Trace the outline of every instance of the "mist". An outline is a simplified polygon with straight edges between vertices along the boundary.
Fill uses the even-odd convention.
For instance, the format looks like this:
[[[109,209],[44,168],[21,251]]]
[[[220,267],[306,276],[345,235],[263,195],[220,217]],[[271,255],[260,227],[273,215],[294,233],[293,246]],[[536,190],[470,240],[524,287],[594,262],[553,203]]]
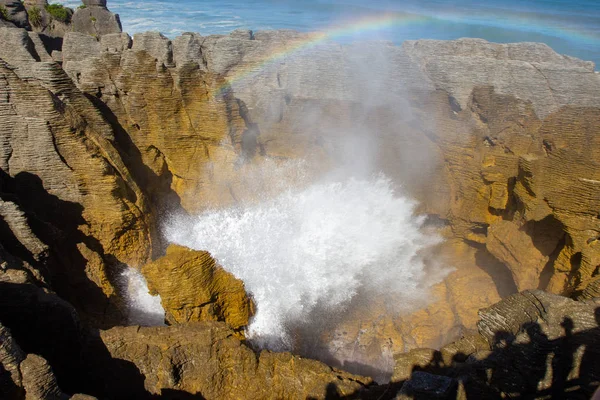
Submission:
[[[380,42],[345,45],[328,43],[291,55],[281,64],[271,65],[246,79],[233,82],[231,90],[250,110],[248,118],[258,127],[257,142],[265,149],[264,154],[238,160],[238,173],[232,182],[217,182],[235,192],[234,205],[202,204],[204,211],[195,216],[171,215],[164,223],[164,234],[168,241],[199,250],[208,250],[225,269],[243,281],[258,308],[246,332],[249,342],[258,349],[290,351],[336,364],[357,363],[389,376],[393,364],[391,349],[383,348],[370,355],[360,354],[342,360],[330,350],[345,346],[341,338],[331,339],[331,331],[357,308],[368,309],[370,304],[385,304],[391,316],[422,309],[430,298],[430,288],[444,278],[451,268],[424,262],[424,254],[442,240],[436,233],[424,227],[426,217],[416,212],[418,203],[409,192],[432,167],[427,149],[405,129],[413,118],[407,94],[394,58],[399,48]],[[324,76],[308,82],[303,71],[311,66],[321,71],[333,68],[343,70],[333,92],[323,91]],[[287,157],[271,156],[274,144],[295,154]],[[310,146],[299,151],[294,142],[301,139]],[[342,65],[332,65],[335,56],[344,61]]]

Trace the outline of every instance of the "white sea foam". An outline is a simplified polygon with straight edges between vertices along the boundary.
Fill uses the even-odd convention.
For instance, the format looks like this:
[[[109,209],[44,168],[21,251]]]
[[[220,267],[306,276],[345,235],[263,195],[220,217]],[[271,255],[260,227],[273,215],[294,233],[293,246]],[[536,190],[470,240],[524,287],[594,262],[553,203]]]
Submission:
[[[147,283],[144,277],[138,270],[128,267],[120,274],[120,286],[123,292],[128,310],[128,321],[130,325],[155,326],[164,325],[165,316],[165,312],[161,304],[161,299],[159,295],[154,296],[150,295]]]
[[[192,248],[209,250],[224,267],[243,281],[257,304],[257,312],[248,330],[248,337],[260,345],[275,350],[288,350],[293,348],[291,326],[310,323],[311,313],[318,309],[320,315],[341,311],[359,291],[373,295],[394,294],[408,300],[421,299],[427,295],[428,280],[417,252],[437,242],[438,238],[426,235],[421,231],[422,219],[413,217],[415,203],[402,195],[395,193],[389,180],[381,175],[369,180],[346,179],[342,181],[315,183],[303,189],[291,188],[272,198],[231,208],[210,211],[193,218],[173,218],[165,229],[169,240]]]

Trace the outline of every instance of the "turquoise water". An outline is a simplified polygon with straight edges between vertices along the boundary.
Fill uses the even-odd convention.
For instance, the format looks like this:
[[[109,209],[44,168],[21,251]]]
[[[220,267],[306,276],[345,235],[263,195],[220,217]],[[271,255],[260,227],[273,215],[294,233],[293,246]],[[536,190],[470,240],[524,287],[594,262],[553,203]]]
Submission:
[[[176,1],[150,0],[139,1],[109,0],[108,5],[112,11],[120,14],[124,30],[131,34],[149,30],[159,30],[171,38],[187,30],[205,34],[226,33],[238,28],[257,30],[272,29],[292,29],[302,31],[323,30],[345,24],[350,24],[366,16],[373,17],[386,14],[408,13],[420,19],[408,23],[380,29],[358,32],[341,40],[368,39],[382,39],[400,43],[404,40],[425,38],[436,39],[454,39],[462,37],[477,37],[499,43],[529,41],[544,42],[560,53],[600,63],[600,0],[495,0],[489,1],[457,0],[395,0],[299,0],[180,0]],[[69,0],[57,2],[73,7],[79,5],[80,1]]]

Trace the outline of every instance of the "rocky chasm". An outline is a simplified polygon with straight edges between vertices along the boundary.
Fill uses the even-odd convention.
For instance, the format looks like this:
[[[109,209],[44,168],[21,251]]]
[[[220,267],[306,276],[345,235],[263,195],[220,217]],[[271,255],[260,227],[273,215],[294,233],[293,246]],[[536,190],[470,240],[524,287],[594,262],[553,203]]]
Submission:
[[[153,31],[129,37],[104,2],[88,2],[60,24],[47,12],[38,26],[31,23],[32,6],[46,10],[44,2],[2,2],[10,12],[0,19],[0,334],[0,390],[10,398],[87,398],[78,392],[99,398],[352,398],[459,398],[543,397],[571,393],[590,396],[600,380],[597,366],[600,250],[600,78],[591,63],[558,54],[538,43],[496,44],[477,39],[408,41],[400,46],[377,42],[310,46],[312,35],[290,31],[250,32],[208,36],[187,33],[171,40]]]

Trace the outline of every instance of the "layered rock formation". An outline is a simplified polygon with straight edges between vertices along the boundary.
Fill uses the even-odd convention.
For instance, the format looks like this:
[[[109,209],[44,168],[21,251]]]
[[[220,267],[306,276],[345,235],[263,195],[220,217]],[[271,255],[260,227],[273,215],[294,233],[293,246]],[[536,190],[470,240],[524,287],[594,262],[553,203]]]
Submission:
[[[107,34],[122,33],[122,26],[118,14],[114,14],[109,11],[106,6],[106,1],[86,0],[83,7],[77,9],[71,18],[73,31],[88,34],[97,37]]]
[[[430,349],[418,349],[398,356],[392,381],[404,381],[398,398],[419,398],[424,395],[430,398],[459,399],[482,398],[590,398],[600,382],[600,370],[597,364],[600,314],[597,300],[584,303],[539,291],[526,291],[506,299],[479,313],[478,333],[443,347],[439,351]]]
[[[166,312],[166,318],[169,323],[178,324],[194,321],[224,321],[232,328],[238,331],[247,326],[253,313],[254,305],[246,293],[243,282],[239,280],[219,266],[208,252],[195,251],[176,245],[170,245],[164,257],[142,267],[141,271],[147,280],[151,294],[160,296],[162,304]]]
[[[59,294],[97,322],[117,319],[119,306],[114,281],[123,264],[143,266],[152,256],[153,217],[149,211],[146,197],[123,161],[115,145],[115,132],[87,96],[80,91],[56,63],[39,61],[44,48],[38,48],[25,31],[3,28],[0,36],[3,43],[14,43],[1,49],[0,85],[3,101],[0,105],[2,145],[1,150],[3,219],[7,229],[6,234],[15,236],[13,240],[4,244],[9,252],[21,258],[38,271],[41,282],[51,285]]]
[[[131,386],[125,368],[110,368],[117,363],[109,360],[104,371],[111,371],[103,379],[106,383],[106,395],[112,398],[140,398],[144,391],[149,394],[177,397],[176,392],[197,394],[207,399],[240,398],[267,399],[289,398],[294,399],[325,398],[333,392],[343,397],[356,392],[371,383],[371,379],[352,375],[329,367],[316,361],[304,359],[284,353],[272,353],[265,351],[258,355],[234,338],[234,333],[224,324],[207,322],[160,328],[115,328],[101,333],[101,339],[113,359],[122,360],[123,365],[138,368],[143,384],[143,388]],[[144,390],[127,393],[132,388]]]
[[[167,184],[179,196],[186,211],[198,211],[197,197],[205,199],[204,204],[224,203],[240,198],[231,167],[241,156],[299,157],[335,155],[345,132],[368,131],[370,140],[382,155],[376,164],[410,188],[411,193],[423,201],[423,210],[440,216],[451,224],[454,235],[482,245],[509,268],[518,289],[548,287],[557,293],[583,288],[598,264],[594,243],[598,233],[595,173],[598,123],[594,116],[599,103],[597,93],[600,83],[591,63],[560,56],[542,44],[497,45],[473,39],[450,42],[407,42],[400,47],[377,44],[328,45],[286,56],[279,62],[256,68],[273,54],[284,54],[312,37],[291,32],[260,33],[237,32],[229,36],[202,37],[189,33],[172,41],[153,33],[135,36],[133,43],[113,37],[123,45],[112,46],[73,34],[66,35],[65,69],[85,92],[101,97],[125,128],[140,151],[145,164],[158,176],[162,192]],[[574,187],[581,205],[571,208],[568,193]],[[527,247],[531,255],[514,258],[514,246]],[[375,57],[371,65],[370,76],[360,76],[360,68]],[[582,259],[582,268],[569,264],[569,256]],[[173,95],[168,98],[157,96],[166,86]],[[185,157],[174,156],[181,147],[191,153]],[[531,178],[534,168],[549,175]],[[575,269],[580,276],[567,277],[564,272]],[[216,186],[222,181],[231,182],[225,190]],[[376,104],[365,104],[372,96],[379,96]],[[474,69],[474,74],[465,76],[464,71]],[[169,114],[172,118],[148,118]],[[348,65],[343,71],[333,65]],[[412,153],[425,155],[417,160]],[[581,166],[563,169],[563,165]]]
[[[460,267],[449,287],[436,289],[442,301],[415,319],[422,328],[409,335],[400,328],[392,328],[393,351],[438,342],[449,333],[474,328],[476,310],[516,290],[546,288],[560,294],[581,290],[594,276],[599,251],[594,247],[600,230],[594,213],[597,206],[595,141],[599,124],[596,119],[600,82],[590,63],[558,55],[543,44],[498,45],[472,39],[451,42],[419,41],[396,46],[375,43],[347,45],[327,44],[305,51],[289,51],[312,41],[312,36],[293,32],[257,32],[239,31],[227,36],[182,35],[172,41],[156,33],[138,34],[131,40],[125,35],[107,35],[99,41],[73,33],[65,37],[64,68],[83,91],[101,99],[132,140],[133,152],[145,164],[138,175],[143,177],[155,210],[173,209],[178,200],[187,213],[242,200],[248,197],[244,172],[249,160],[304,158],[319,169],[335,164],[364,166],[383,170],[422,202],[421,211],[440,216],[450,227],[449,237],[460,238],[473,246],[470,266],[461,261],[461,244],[447,264]],[[488,296],[475,301],[455,297],[450,301],[444,293],[462,293],[470,298],[469,281],[459,276],[489,275],[479,280]],[[580,143],[590,143],[588,155],[577,150]],[[578,202],[565,192],[572,190],[575,181]],[[445,321],[442,335],[437,330],[442,314]],[[391,319],[371,331],[385,331]],[[532,160],[545,163],[533,173]],[[267,62],[275,53],[278,62]],[[364,151],[370,147],[376,158]],[[353,145],[367,140],[368,146]],[[473,76],[463,74],[473,68]]]
[[[42,34],[47,46],[51,46],[57,53],[57,61],[59,61],[59,54],[63,36],[68,32],[81,32],[97,37],[107,34],[123,32],[118,14],[114,14],[107,9],[105,1],[84,1],[82,5],[74,11],[57,3],[49,4],[47,0],[28,0],[24,1],[12,0],[1,0],[0,5],[0,26],[24,28]]]
[[[422,395],[423,387],[440,397],[546,395],[572,389],[587,394],[597,385],[598,371],[588,365],[597,354],[597,323],[594,319],[600,264],[600,149],[600,79],[592,64],[556,54],[545,45],[528,43],[501,45],[474,39],[406,42],[401,46],[379,43],[308,46],[316,37],[289,31],[261,32],[237,31],[225,36],[184,35],[171,40],[157,33],[126,35],[103,1],[89,1],[72,16],[73,23],[63,30],[54,24],[43,34],[0,26],[0,324],[1,386],[12,398],[59,397],[81,392],[108,398],[197,395],[209,398],[322,398],[335,395],[379,398]],[[361,371],[358,360],[366,360],[377,376],[378,362],[396,364],[391,386],[374,388],[370,379],[352,375],[294,355],[252,351],[239,339],[254,310],[242,283],[219,267],[208,253],[166,246],[157,225],[169,213],[190,213],[247,200],[279,188],[257,171],[289,159],[305,159],[315,174],[340,165],[367,174],[381,169],[421,204],[420,211],[442,226],[447,241],[429,257],[456,270],[432,290],[431,302],[419,311],[390,315],[384,303],[355,308],[337,324],[319,333],[330,346],[324,359],[350,370]],[[128,319],[119,277],[126,266],[143,270],[151,291],[161,296],[169,327],[122,327]],[[11,18],[1,24],[28,26],[19,4],[4,1]],[[582,303],[536,291],[510,297],[476,316],[478,310],[526,288],[576,296]],[[61,47],[45,38],[50,31],[65,36]],[[45,2],[25,2],[25,8],[45,7]],[[523,382],[522,376],[536,376],[536,382]],[[443,345],[463,334],[469,334],[451,345]]]

